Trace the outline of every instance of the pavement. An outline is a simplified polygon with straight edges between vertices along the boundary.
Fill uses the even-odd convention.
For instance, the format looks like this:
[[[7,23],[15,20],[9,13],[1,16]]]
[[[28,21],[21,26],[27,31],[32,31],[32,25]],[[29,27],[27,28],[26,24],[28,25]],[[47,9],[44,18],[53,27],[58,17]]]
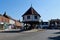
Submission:
[[[21,31],[21,29],[8,29],[4,30],[0,30],[0,33],[9,32],[10,33],[11,32],[15,32],[13,33],[18,32],[33,32],[44,31],[43,29],[34,29],[26,31]]]
[[[22,29],[6,29],[4,30],[0,30],[0,34],[2,32],[15,32],[13,31],[18,32]]]
[[[26,32],[33,32],[44,31],[43,29],[31,29],[33,30],[23,31]]]

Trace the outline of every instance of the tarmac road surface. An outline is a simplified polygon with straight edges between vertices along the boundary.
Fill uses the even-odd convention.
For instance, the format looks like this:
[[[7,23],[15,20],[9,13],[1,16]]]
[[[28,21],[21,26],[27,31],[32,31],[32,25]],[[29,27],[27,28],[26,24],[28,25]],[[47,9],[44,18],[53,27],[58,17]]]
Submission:
[[[59,38],[60,38],[59,34],[60,36],[60,30],[43,30],[45,31],[33,32],[27,32],[15,33],[0,33],[0,40],[58,40],[56,39],[60,40]]]

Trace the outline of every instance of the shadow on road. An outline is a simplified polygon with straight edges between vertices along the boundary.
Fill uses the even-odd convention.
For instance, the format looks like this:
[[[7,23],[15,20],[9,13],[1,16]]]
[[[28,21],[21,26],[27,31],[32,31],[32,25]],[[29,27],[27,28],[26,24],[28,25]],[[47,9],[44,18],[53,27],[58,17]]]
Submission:
[[[48,37],[49,40],[60,40],[60,35],[58,36],[52,37]],[[52,34],[57,34],[55,35],[60,34],[60,32],[56,32]]]
[[[49,40],[60,40],[60,36],[55,36],[57,37],[48,37]]]
[[[52,33],[55,34],[60,34],[60,32],[54,32],[56,33]]]
[[[0,32],[1,33],[19,33],[19,31],[3,31],[5,32]]]

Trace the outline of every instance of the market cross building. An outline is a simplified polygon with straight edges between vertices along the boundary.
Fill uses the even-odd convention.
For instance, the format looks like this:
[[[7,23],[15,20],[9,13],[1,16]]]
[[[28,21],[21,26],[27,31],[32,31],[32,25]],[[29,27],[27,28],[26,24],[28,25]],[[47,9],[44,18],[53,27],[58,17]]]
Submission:
[[[41,22],[40,17],[41,17],[32,6],[22,15],[23,19],[23,22],[25,26],[26,24],[27,29],[33,29],[40,25],[40,20]]]

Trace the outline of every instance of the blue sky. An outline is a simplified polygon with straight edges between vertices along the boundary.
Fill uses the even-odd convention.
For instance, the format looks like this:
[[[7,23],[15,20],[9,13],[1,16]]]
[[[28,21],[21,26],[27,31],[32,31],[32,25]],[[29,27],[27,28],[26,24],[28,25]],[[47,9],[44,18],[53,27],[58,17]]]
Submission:
[[[60,20],[60,0],[0,0],[0,14],[3,14],[6,10],[7,15],[8,15],[15,19],[19,19],[22,20],[22,16],[30,7],[32,3],[33,8],[41,15],[41,19],[45,21],[47,21],[51,19],[54,19],[59,18]]]

